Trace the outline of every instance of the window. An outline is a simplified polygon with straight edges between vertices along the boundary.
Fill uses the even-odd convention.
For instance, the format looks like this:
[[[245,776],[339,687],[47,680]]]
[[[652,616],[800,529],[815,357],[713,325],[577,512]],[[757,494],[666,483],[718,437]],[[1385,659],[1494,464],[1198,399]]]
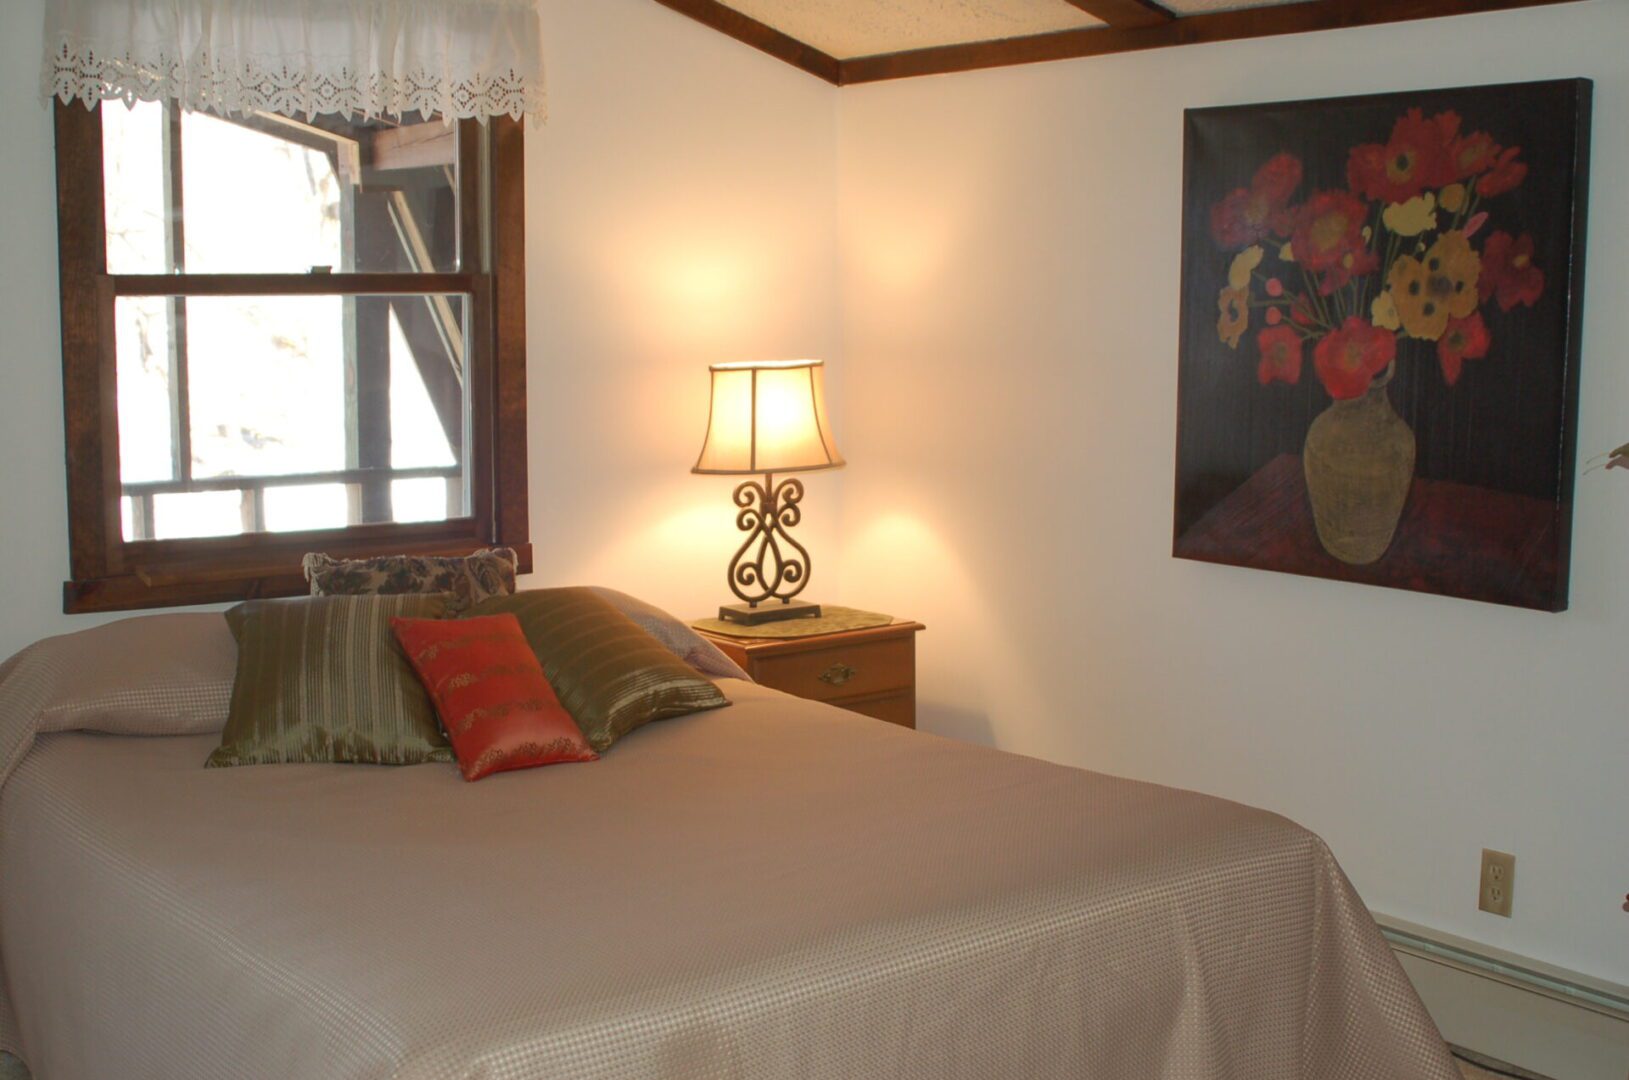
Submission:
[[[72,579],[64,587],[68,611],[106,610],[302,593],[301,554],[460,554],[495,543],[516,547],[527,570],[521,127],[511,119],[453,123],[199,113],[169,101],[97,106],[56,105],[63,327]]]

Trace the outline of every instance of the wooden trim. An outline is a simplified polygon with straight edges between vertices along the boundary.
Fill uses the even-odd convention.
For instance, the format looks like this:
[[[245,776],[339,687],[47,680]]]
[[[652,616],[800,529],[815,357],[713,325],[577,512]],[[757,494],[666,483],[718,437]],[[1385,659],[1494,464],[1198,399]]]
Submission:
[[[233,534],[229,536],[125,542],[127,560],[133,572],[142,571],[150,576],[195,570],[201,574],[200,566],[212,562],[228,565],[258,565],[294,553],[296,563],[300,554],[321,548],[366,548],[379,555],[381,545],[442,545],[464,543],[490,543],[480,522],[468,516],[447,520],[411,523],[375,522],[334,528],[281,533],[262,532]]]
[[[490,222],[503,222],[502,228],[490,228],[491,321],[486,351],[491,363],[491,377],[484,382],[491,390],[492,460],[501,464],[490,488],[496,541],[512,546],[529,542],[529,493],[527,447],[527,385],[525,235],[525,175],[524,128],[521,122],[505,116],[489,121]]]
[[[126,297],[159,296],[370,295],[374,296],[472,293],[478,275],[466,273],[407,273],[386,273],[263,274],[259,273],[111,275],[115,294]]]
[[[1065,0],[1071,5],[1101,20],[1110,27],[1125,28],[1155,25],[1170,21],[1174,18],[1172,13],[1151,0]]]
[[[840,83],[841,64],[837,59],[715,0],[657,0],[658,3],[833,84]]]
[[[1296,3],[1191,16],[1140,27],[1083,29],[997,41],[971,43],[849,59],[841,63],[838,81],[843,85],[1160,48],[1299,33],[1574,2],[1580,0],[1307,0]]]
[[[297,557],[295,562],[282,561],[275,564],[224,566],[208,570],[166,573],[158,569],[106,578],[70,581],[64,584],[64,611],[71,613],[110,612],[165,606],[238,602],[251,599],[309,594],[310,587],[299,570]],[[394,553],[428,556],[463,557],[490,544],[466,541],[461,543],[405,543],[391,546]],[[332,543],[318,546],[335,557],[363,557],[380,554],[378,548]],[[533,556],[530,544],[514,545],[520,574],[532,572]]]
[[[118,489],[115,370],[110,360],[112,304],[105,292],[106,255],[101,118],[99,111],[57,102],[54,116],[57,153],[60,294],[66,459],[71,573],[77,578],[107,574],[109,538],[106,525],[110,521],[107,494]]]
[[[482,222],[485,205],[481,156],[487,136],[480,122],[472,119],[460,121],[454,180],[457,204],[458,233],[457,240],[459,270],[466,273],[485,272],[488,268],[483,261],[482,242]]]

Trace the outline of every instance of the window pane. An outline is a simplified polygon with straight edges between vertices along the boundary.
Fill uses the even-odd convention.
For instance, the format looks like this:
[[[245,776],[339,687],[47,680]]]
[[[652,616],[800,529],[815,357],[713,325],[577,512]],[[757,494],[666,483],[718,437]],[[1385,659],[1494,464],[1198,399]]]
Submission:
[[[244,121],[185,111],[182,121],[182,215],[185,239],[185,270],[191,274],[242,271],[305,273],[317,265],[342,270],[342,186],[335,150],[277,135],[280,122],[254,118]]]
[[[116,360],[121,478],[124,484],[173,479],[174,459],[172,443],[171,360],[171,302],[164,298],[126,298],[116,303]]]
[[[395,310],[390,315],[391,464],[398,468],[452,466],[457,460],[452,447],[453,441],[462,442],[462,408],[455,413],[449,410],[444,424],[426,385],[426,374],[432,382],[457,376],[445,362],[445,353],[436,341],[428,342],[409,340]],[[437,301],[445,301],[440,297],[426,297],[416,303],[409,300],[410,317],[438,316]]]
[[[154,519],[153,538],[161,540],[184,538],[235,535],[244,532],[244,492],[233,490],[170,494],[157,494],[154,498]]]
[[[142,103],[132,109],[112,102],[102,107],[105,193],[111,273],[226,272],[305,273],[320,267],[336,272],[433,272],[459,269],[457,150],[460,128],[435,121],[400,124],[384,119],[349,122],[330,115],[306,122],[264,114],[226,117],[183,110],[174,104]]]
[[[133,499],[125,536],[132,539],[332,528],[372,522],[441,520],[466,515],[468,398],[464,392],[466,295],[119,298],[116,305],[121,473],[126,495]],[[224,479],[250,495],[229,514],[220,500],[181,518],[177,509],[147,511],[149,498],[205,493]],[[295,483],[260,484],[256,478],[297,478]],[[171,422],[177,407],[185,413],[183,422]]]
[[[192,474],[196,477],[261,476],[334,471],[347,468],[347,308],[352,302],[340,297],[193,297],[184,301],[189,379]]]
[[[167,222],[164,191],[164,106],[156,102],[140,102],[129,108],[111,101],[102,106],[104,188],[108,268],[111,273],[165,273],[169,267],[166,251]]]
[[[448,481],[433,477],[392,481],[391,489],[394,520],[398,522],[415,522],[444,520],[451,516],[448,512]]]
[[[281,532],[342,528],[349,523],[349,499],[346,484],[325,484],[304,486],[275,486],[267,488],[264,497],[265,520],[263,526],[266,531]]]

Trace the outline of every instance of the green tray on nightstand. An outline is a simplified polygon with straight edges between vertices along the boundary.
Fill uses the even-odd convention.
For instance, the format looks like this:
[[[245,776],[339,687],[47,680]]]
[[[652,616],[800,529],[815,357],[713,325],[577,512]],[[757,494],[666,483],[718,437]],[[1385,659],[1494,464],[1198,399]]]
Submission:
[[[821,616],[814,618],[799,618],[748,626],[713,618],[698,619],[691,623],[692,628],[714,634],[745,639],[787,639],[872,628],[891,624],[895,620],[890,615],[825,604]]]

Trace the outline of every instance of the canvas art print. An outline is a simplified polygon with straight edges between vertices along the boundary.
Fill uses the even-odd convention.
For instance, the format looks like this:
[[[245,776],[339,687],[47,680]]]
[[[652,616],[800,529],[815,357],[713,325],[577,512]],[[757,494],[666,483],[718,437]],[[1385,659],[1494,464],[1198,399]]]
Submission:
[[[1185,141],[1183,268],[1174,554],[1180,557],[1402,588],[1546,610],[1566,608],[1591,86],[1585,79],[1187,111]]]

